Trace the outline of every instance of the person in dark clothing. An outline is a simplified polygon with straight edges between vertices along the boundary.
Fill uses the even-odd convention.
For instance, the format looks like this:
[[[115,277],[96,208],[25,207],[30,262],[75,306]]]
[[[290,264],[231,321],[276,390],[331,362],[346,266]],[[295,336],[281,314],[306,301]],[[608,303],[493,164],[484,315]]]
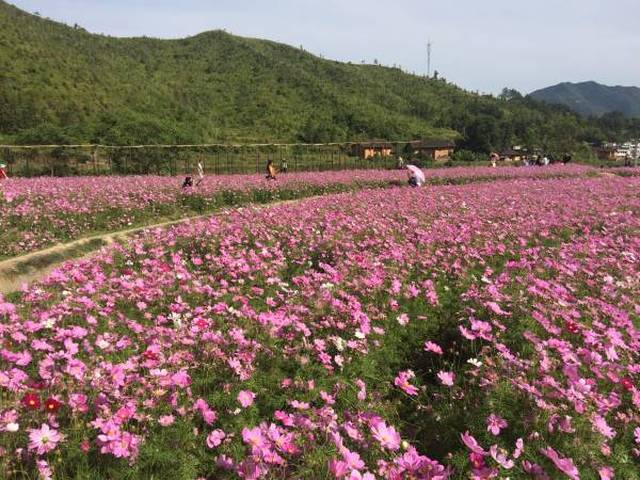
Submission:
[[[187,176],[184,180],[182,186],[183,189],[190,187],[193,187],[193,179],[191,176]]]

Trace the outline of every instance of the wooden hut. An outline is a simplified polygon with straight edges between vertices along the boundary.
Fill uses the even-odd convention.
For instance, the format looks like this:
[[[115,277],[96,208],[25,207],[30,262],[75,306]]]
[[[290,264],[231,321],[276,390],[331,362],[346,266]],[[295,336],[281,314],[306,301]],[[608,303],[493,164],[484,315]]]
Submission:
[[[441,140],[438,139],[434,140],[418,140],[410,142],[410,146],[413,151],[414,155],[419,155],[430,158],[434,160],[438,160],[450,158],[453,154],[455,150],[455,143],[449,140]]]
[[[357,156],[363,159],[367,159],[378,156],[383,157],[387,157],[393,155],[393,146],[389,141],[374,139],[358,143],[352,145],[352,155]]]

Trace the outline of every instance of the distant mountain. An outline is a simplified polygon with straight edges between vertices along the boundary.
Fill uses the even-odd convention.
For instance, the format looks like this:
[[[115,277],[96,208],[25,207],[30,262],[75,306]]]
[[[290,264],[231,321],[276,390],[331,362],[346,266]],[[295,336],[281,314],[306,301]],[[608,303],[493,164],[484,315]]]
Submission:
[[[630,118],[635,117],[640,117],[640,87],[608,86],[590,81],[579,83],[563,83],[535,91],[530,94],[533,99],[547,103],[563,105],[583,116],[593,116],[598,117],[611,112],[619,112]]]

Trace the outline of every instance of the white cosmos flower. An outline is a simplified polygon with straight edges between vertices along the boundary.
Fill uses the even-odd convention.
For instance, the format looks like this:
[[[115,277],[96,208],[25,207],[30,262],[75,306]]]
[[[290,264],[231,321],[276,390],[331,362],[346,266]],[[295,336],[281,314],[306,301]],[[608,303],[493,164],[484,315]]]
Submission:
[[[17,423],[11,422],[6,425],[6,431],[9,432],[17,432],[19,429],[19,424]]]
[[[468,363],[478,368],[482,366],[482,362],[475,358],[471,358],[467,360],[467,364]]]

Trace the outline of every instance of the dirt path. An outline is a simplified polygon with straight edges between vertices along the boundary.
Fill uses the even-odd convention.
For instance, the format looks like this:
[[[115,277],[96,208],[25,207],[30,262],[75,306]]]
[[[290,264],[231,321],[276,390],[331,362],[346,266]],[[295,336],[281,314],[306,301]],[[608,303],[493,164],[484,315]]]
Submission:
[[[0,261],[0,294],[5,295],[19,291],[25,283],[29,284],[43,278],[61,264],[67,261],[87,256],[99,249],[114,242],[124,240],[142,231],[160,228],[164,228],[221,214],[230,210],[249,207],[256,208],[265,208],[294,203],[314,197],[314,196],[292,200],[288,200],[262,204],[251,203],[246,205],[218,210],[203,214],[118,231],[86,237],[66,243],[52,246],[42,250]]]
[[[4,295],[20,290],[21,286],[26,283],[28,284],[42,278],[62,263],[68,260],[75,259],[95,251],[104,246],[119,240],[123,240],[135,234],[149,229],[162,228],[216,215],[222,211],[215,211],[209,213],[185,218],[132,228],[124,230],[86,237],[63,244],[58,244],[42,250],[0,261],[0,293]]]

